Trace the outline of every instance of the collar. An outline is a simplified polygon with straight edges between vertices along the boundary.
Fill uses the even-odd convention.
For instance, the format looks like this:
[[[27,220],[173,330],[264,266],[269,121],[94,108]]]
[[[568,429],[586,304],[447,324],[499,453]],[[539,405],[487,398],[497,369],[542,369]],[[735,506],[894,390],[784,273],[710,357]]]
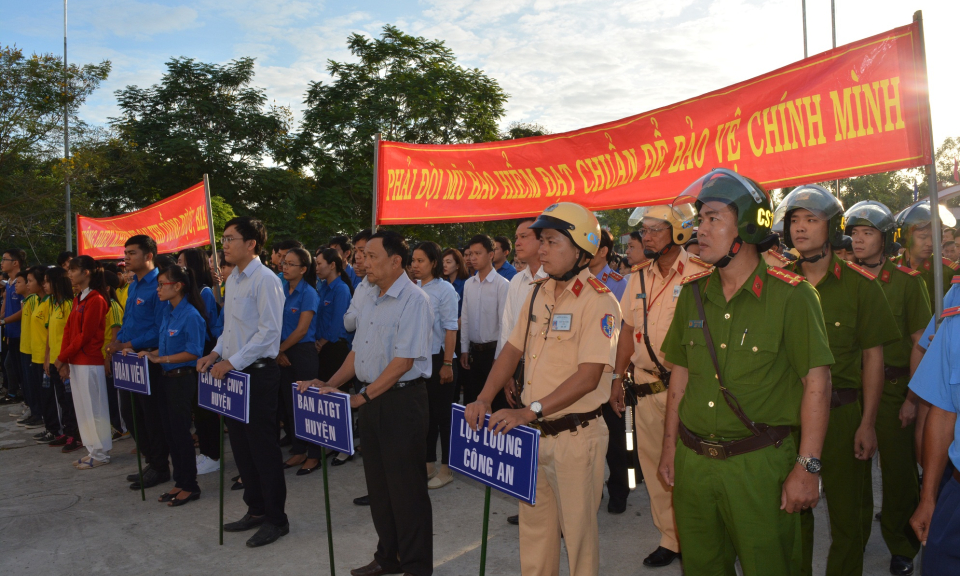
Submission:
[[[429,282],[425,284],[420,284],[420,289],[425,289],[426,287],[436,283],[440,281],[440,278],[435,277]]]
[[[681,248],[678,255],[670,269],[671,270],[676,272],[678,276],[682,276],[684,271],[688,266],[688,262],[689,254]],[[657,262],[652,262],[647,268],[653,277],[662,277]]]
[[[388,296],[397,299],[407,286],[413,286],[413,284],[405,273],[402,273],[393,283],[384,295],[384,298]]]
[[[90,287],[86,287],[80,294],[80,299],[81,301],[85,299],[90,293],[91,291]]]
[[[588,280],[591,278],[595,278],[588,267],[583,269],[580,273],[568,282],[562,294],[569,292],[575,297],[579,297],[585,289],[589,289]],[[556,281],[551,278],[544,285],[545,292],[552,301],[555,291]]]
[[[301,278],[297,285],[294,288],[293,293],[296,294],[302,293],[305,289],[305,286],[309,286],[309,285],[304,278]],[[289,282],[287,282],[287,286],[289,286]],[[286,294],[290,294],[288,290]]]
[[[496,268],[492,268],[489,274],[487,274],[486,278],[482,280],[480,278],[479,272],[476,273],[467,280],[469,281],[474,281],[480,283],[492,283],[496,278],[499,274]]]
[[[247,277],[252,277],[254,273],[264,266],[258,257],[254,257],[244,270],[241,272],[238,266],[234,266],[233,270],[231,273],[232,276],[236,276],[243,275]]]
[[[764,288],[769,279],[769,275],[767,272],[767,266],[761,255],[757,266],[741,287],[734,294],[728,301],[731,302],[740,295],[741,292],[746,292],[759,301],[761,299]],[[724,296],[720,275],[720,269],[715,268],[709,277],[705,293],[706,297],[718,304],[722,308],[729,304]]]
[[[185,298],[182,298],[179,304],[175,307],[169,304],[170,311],[170,315],[175,318],[179,318],[188,313],[188,309],[195,307]]]
[[[135,276],[131,284],[137,285],[141,282],[156,282],[159,274],[159,269],[155,267],[154,269],[149,272],[144,276],[142,280]]]

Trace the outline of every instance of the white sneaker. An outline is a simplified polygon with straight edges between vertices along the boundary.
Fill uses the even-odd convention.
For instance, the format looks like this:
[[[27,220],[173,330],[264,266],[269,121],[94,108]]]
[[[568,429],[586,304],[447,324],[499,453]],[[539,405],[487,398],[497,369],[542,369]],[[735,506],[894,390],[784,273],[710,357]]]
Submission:
[[[197,473],[200,475],[219,471],[220,467],[220,461],[211,459],[205,455],[201,454],[196,457]]]
[[[10,416],[16,418],[21,419],[19,418],[29,417],[30,411],[29,407],[27,407],[25,403],[21,405],[16,407],[8,413]]]

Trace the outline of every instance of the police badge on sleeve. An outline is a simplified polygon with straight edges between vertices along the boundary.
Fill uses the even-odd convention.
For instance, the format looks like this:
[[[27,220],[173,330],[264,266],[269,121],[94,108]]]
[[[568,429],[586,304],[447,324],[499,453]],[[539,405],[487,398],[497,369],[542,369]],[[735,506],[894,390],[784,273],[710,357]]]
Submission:
[[[612,338],[614,332],[615,326],[615,320],[613,314],[605,314],[601,320],[601,328],[604,335],[608,338]]]

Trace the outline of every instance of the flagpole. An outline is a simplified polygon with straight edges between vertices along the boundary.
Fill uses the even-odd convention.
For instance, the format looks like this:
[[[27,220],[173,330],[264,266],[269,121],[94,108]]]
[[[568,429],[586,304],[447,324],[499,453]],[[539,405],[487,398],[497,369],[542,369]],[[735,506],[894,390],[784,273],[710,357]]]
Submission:
[[[836,27],[835,4],[835,0],[831,0],[831,16],[832,38],[832,47],[835,49],[837,45],[836,40]],[[839,200],[840,196],[840,181],[838,178],[835,182],[836,190],[836,196]]]
[[[805,60],[808,56],[808,50],[807,31],[806,8],[806,0],[802,0],[802,12],[803,32],[804,54]]]
[[[203,178],[208,224],[209,236],[212,253],[213,270],[219,272],[219,263],[215,237],[215,230],[213,216],[210,190],[208,174],[204,174]],[[222,305],[222,298],[219,284],[213,291],[217,303]]]
[[[371,231],[376,234],[377,228],[377,217],[378,195],[378,174],[379,152],[379,145],[382,137],[382,133],[378,132],[375,137],[374,148],[373,175],[372,200],[372,218]]]
[[[67,0],[64,0],[64,83],[63,87],[64,109],[64,154],[65,164],[70,159],[69,148],[69,110],[68,106],[69,90],[69,82],[67,58]],[[66,228],[65,232],[66,240],[66,251],[72,251],[73,232],[72,229],[72,219],[71,192],[69,179],[70,175],[70,171],[69,166],[65,166],[65,218]]]

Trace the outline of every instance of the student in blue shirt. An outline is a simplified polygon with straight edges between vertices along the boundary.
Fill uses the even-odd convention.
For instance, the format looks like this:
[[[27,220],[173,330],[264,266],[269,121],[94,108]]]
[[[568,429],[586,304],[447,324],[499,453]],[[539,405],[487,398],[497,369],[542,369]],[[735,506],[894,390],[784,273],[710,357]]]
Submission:
[[[316,337],[316,349],[319,355],[319,368],[317,373],[320,380],[325,381],[338,371],[350,350],[352,335],[346,331],[343,320],[344,315],[350,305],[353,293],[353,287],[346,273],[344,262],[336,249],[328,248],[321,252],[316,261],[317,275],[320,281],[318,285],[319,303]]]
[[[197,381],[196,360],[202,356],[207,334],[206,310],[199,293],[198,285],[191,269],[171,265],[160,272],[157,279],[157,294],[160,302],[169,302],[169,306],[162,306],[161,322],[158,332],[158,349],[138,352],[138,357],[147,357],[149,362],[161,368],[161,373],[152,392],[166,399],[161,422],[173,465],[174,488],[160,496],[158,500],[173,507],[184,505],[200,497],[193,440],[191,433],[193,400],[197,393]],[[128,348],[126,352],[134,352]]]
[[[298,476],[309,474],[319,467],[323,452],[321,447],[295,438],[294,433],[292,382],[311,378],[317,373],[318,361],[314,346],[316,326],[316,313],[320,299],[316,289],[316,274],[312,255],[303,248],[292,248],[287,251],[280,264],[283,271],[285,300],[283,311],[280,351],[276,361],[280,367],[280,387],[283,399],[282,419],[286,433],[292,440],[291,456],[285,463],[284,468],[301,467],[297,472]]]
[[[459,298],[458,305],[458,319],[462,313],[463,294],[465,282],[469,277],[464,259],[461,253],[456,248],[447,248],[442,253],[443,278],[452,284],[457,293]]]

